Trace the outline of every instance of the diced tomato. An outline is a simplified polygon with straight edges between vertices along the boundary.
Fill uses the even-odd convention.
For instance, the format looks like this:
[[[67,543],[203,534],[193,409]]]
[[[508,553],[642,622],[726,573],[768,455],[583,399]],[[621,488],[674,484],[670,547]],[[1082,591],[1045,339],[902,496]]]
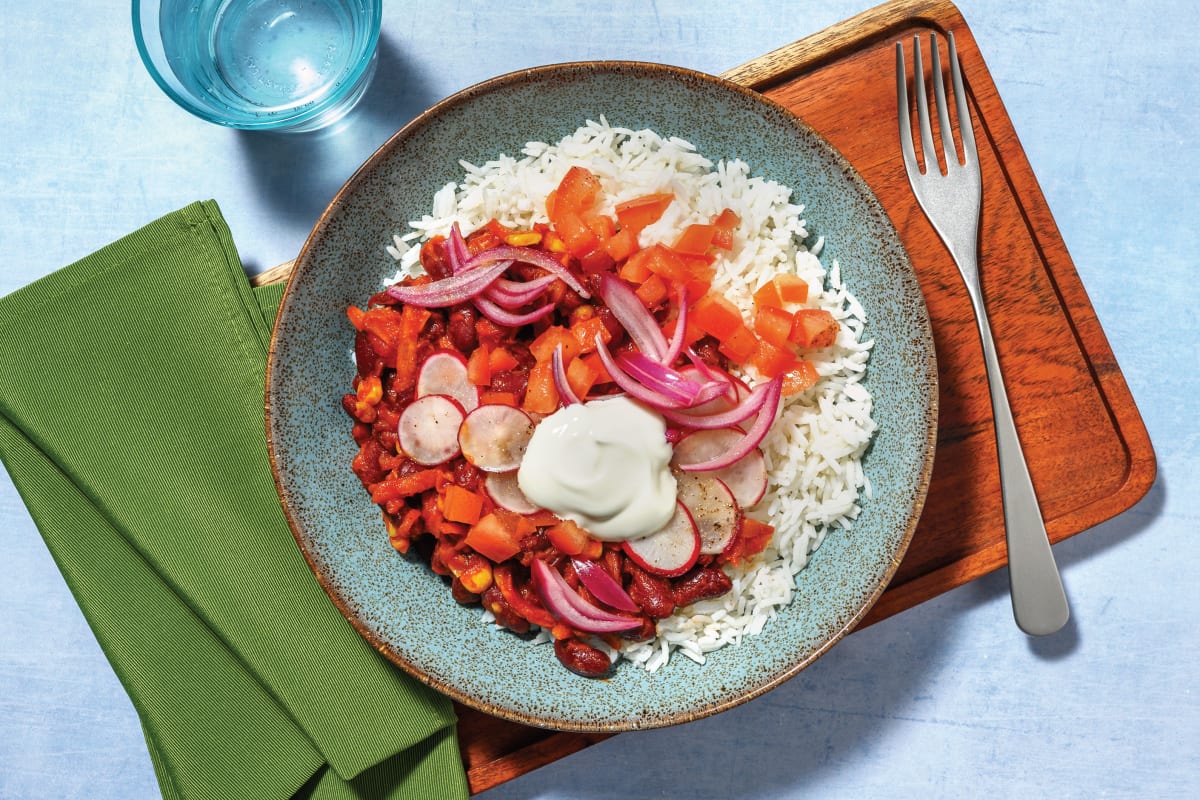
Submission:
[[[528,383],[522,407],[527,412],[546,414],[553,413],[559,407],[559,396],[554,383],[551,363],[547,360],[534,365],[530,371]]]
[[[691,224],[684,229],[671,248],[677,252],[687,255],[699,256],[707,254],[717,230],[716,225],[706,224]]]
[[[720,561],[737,565],[745,558],[752,556],[762,551],[770,541],[774,533],[774,527],[747,516],[743,518],[742,523],[736,536],[730,543],[720,557]]]
[[[741,221],[737,214],[730,209],[726,208],[712,221],[716,229],[712,242],[713,246],[726,250],[731,250],[733,246],[734,231]]]
[[[578,398],[584,398],[595,383],[598,377],[597,373],[581,358],[575,358],[566,366],[566,375],[568,384]]]
[[[490,352],[486,345],[479,345],[469,356],[467,364],[467,373],[468,379],[474,386],[488,386],[491,382]]]
[[[619,277],[635,285],[645,281],[652,273],[648,266],[650,256],[647,251],[640,250],[630,254],[618,270]]]
[[[558,550],[566,555],[572,556],[581,554],[586,548],[590,537],[584,529],[571,520],[562,520],[557,524],[546,529],[546,534],[551,544]]]
[[[596,376],[594,385],[612,383],[613,379],[608,372],[598,354],[594,352],[586,355],[581,359]]]
[[[823,309],[810,309],[806,308],[797,310],[794,315],[794,320],[789,336],[791,342],[801,347],[821,348],[830,346],[835,342],[840,326],[831,313]]]
[[[714,292],[709,292],[698,299],[692,307],[689,320],[702,330],[720,340],[726,339],[739,329],[745,327],[740,311],[731,301]]]
[[[636,232],[630,229],[623,229],[611,235],[604,243],[604,248],[614,262],[622,262],[638,250],[639,245]]]
[[[783,395],[790,395],[805,391],[815,385],[819,377],[814,365],[807,361],[798,358],[793,365],[783,376],[782,391]]]
[[[783,309],[783,301],[779,293],[779,288],[777,283],[773,280],[767,282],[753,293],[755,309],[771,308],[776,309]]]
[[[349,320],[355,329],[359,331],[363,331],[363,319],[365,315],[364,311],[356,306],[351,305],[347,309],[346,313]]]
[[[705,336],[705,332],[693,323],[691,318],[689,317],[684,335],[684,344],[689,345],[693,344]],[[669,341],[673,339],[674,334],[677,322],[677,318],[673,318],[664,323],[662,327],[665,338]]]
[[[448,484],[443,499],[443,518],[450,521],[464,523],[472,525],[479,521],[484,504],[483,498],[471,491],[455,484]]]
[[[510,392],[504,392],[495,391],[491,392],[480,392],[480,405],[492,404],[501,405],[505,405],[513,407],[517,407],[517,394]]]
[[[672,194],[664,193],[647,195],[618,204],[615,209],[619,224],[622,229],[628,229],[637,233],[660,218],[674,198]]]
[[[520,550],[519,538],[517,528],[501,511],[498,510],[485,515],[469,528],[464,542],[478,553],[494,562],[502,562],[516,555]]]
[[[608,329],[601,318],[597,316],[577,322],[571,326],[571,332],[579,343],[582,353],[590,353],[596,350],[595,338],[598,334],[605,345],[612,340],[612,333]]]
[[[600,240],[606,240],[612,237],[616,231],[616,223],[611,217],[599,213],[595,211],[586,211],[580,214],[584,222]]]
[[[599,179],[586,168],[579,166],[572,166],[564,176],[554,193],[554,213],[549,214],[553,222],[565,212],[581,214],[594,206],[601,187]]]
[[[580,267],[587,273],[596,274],[607,271],[614,265],[614,260],[607,251],[604,245],[604,240],[601,240],[594,249],[589,252],[578,257]]]
[[[518,366],[518,362],[514,356],[508,351],[503,348],[497,347],[490,350],[489,357],[489,367],[492,374],[511,370]]]
[[[555,229],[562,239],[568,251],[577,258],[589,254],[600,246],[601,239],[587,225],[580,214],[572,211],[565,211],[560,209],[554,221]]]
[[[809,291],[809,286],[807,282],[798,276],[790,274],[781,274],[774,277],[772,281],[776,286],[782,301],[789,303],[803,303],[807,302]]]
[[[746,325],[742,325],[727,336],[719,341],[718,350],[737,363],[747,363],[755,353],[760,342]]]
[[[551,326],[541,333],[529,346],[530,351],[539,363],[548,363],[552,357],[553,353],[557,346],[562,345],[562,356],[565,364],[582,352],[583,346],[579,340],[571,330],[561,326]]]
[[[754,320],[754,331],[764,340],[779,348],[787,348],[789,344],[789,336],[793,322],[793,315],[779,308],[767,306],[757,309]]]
[[[634,292],[648,309],[653,309],[668,297],[668,288],[663,279],[658,274],[651,274]]]
[[[784,373],[791,368],[797,360],[796,356],[787,347],[779,347],[769,342],[760,339],[753,354],[749,359],[748,363],[767,379],[772,379]]]

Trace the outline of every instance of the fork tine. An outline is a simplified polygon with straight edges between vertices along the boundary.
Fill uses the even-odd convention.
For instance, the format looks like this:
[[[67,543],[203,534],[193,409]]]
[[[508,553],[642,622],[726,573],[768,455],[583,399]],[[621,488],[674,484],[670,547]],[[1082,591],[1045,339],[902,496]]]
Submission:
[[[930,32],[930,48],[932,52],[932,68],[931,72],[942,140],[943,152],[948,172],[952,165],[960,164],[956,151],[950,119],[941,67],[940,49],[938,43],[936,33]]]
[[[952,84],[956,102],[956,110],[964,154],[964,162],[968,164],[977,161],[976,143],[968,105],[963,85],[961,70],[958,58],[953,32],[948,32]]]
[[[911,112],[907,90],[907,69],[905,61],[903,42],[899,40],[896,44],[897,108],[902,155],[906,165],[915,164],[915,151],[911,128]]]
[[[919,36],[914,36],[914,91],[916,99],[922,149],[925,166],[923,173],[927,173],[931,170],[940,172],[937,162],[935,146],[933,141],[928,106],[928,100],[924,77],[924,68]]]

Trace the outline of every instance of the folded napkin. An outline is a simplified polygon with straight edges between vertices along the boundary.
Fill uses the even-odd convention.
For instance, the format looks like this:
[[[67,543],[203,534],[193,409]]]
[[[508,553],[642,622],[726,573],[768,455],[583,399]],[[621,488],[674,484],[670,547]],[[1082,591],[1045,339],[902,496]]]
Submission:
[[[265,443],[263,393],[267,346],[282,288],[252,289],[215,203],[192,204],[0,300],[0,456],[116,673],[138,712],[164,798],[454,798],[468,795],[450,701],[408,677],[371,648],[340,614],[313,577],[288,528],[274,487]]]

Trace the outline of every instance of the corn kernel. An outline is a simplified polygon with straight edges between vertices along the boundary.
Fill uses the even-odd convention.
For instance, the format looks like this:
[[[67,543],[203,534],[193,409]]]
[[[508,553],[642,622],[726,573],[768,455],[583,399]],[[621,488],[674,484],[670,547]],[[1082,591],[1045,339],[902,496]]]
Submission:
[[[461,573],[458,577],[463,587],[474,594],[481,594],[485,591],[492,585],[493,579],[491,567],[487,564],[474,565],[470,571]]]
[[[542,234],[537,231],[520,231],[511,233],[504,237],[505,243],[512,246],[531,246],[539,243],[542,239]]]

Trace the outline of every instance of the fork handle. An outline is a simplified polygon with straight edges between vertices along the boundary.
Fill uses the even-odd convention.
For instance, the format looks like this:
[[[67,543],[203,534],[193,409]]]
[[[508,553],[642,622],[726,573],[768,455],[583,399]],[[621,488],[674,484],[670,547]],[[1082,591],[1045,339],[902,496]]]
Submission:
[[[1070,613],[1067,600],[1046,532],[1036,495],[1015,426],[994,346],[988,319],[982,302],[971,292],[982,343],[994,419],[1009,565],[1010,594],[1016,623],[1027,634],[1040,636],[1056,632],[1067,622]]]

